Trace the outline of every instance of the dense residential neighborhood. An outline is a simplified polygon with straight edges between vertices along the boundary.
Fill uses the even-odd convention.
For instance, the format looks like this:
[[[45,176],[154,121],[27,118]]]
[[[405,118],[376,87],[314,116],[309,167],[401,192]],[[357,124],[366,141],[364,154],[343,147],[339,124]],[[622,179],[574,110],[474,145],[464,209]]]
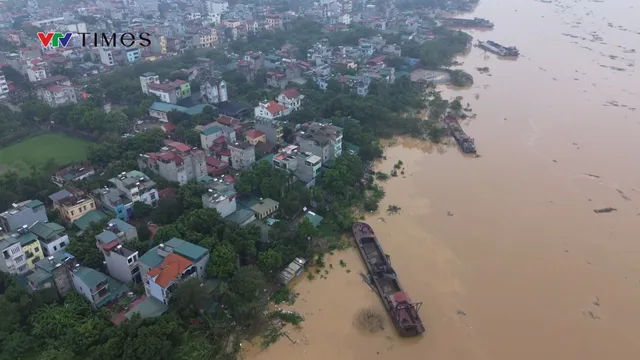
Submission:
[[[438,26],[429,9],[414,10],[408,3],[332,0],[288,5],[280,1],[230,2],[223,0],[191,1],[70,1],[58,6],[37,0],[0,3],[0,125],[0,147],[23,144],[50,133],[62,137],[61,145],[36,164],[13,168],[0,163],[0,294],[15,292],[33,300],[17,302],[0,298],[0,309],[26,317],[0,321],[0,349],[11,349],[34,336],[39,338],[33,349],[15,348],[16,358],[85,359],[94,351],[98,358],[175,359],[178,348],[184,359],[236,357],[246,331],[268,325],[275,315],[267,312],[267,304],[296,298],[286,285],[310,266],[319,265],[324,252],[345,246],[341,237],[355,219],[353,209],[375,212],[384,193],[370,164],[383,153],[378,138],[409,134],[438,141],[446,130],[438,123],[449,103],[436,96],[427,121],[421,121],[428,81],[412,81],[411,72],[424,66],[437,69],[451,65],[451,58],[469,45],[468,35]],[[85,34],[148,34],[150,43],[102,45],[85,41]],[[71,33],[68,45],[40,44],[38,33]],[[127,346],[103,345],[116,338],[123,344],[135,342],[146,350],[132,353]],[[158,346],[142,336],[143,330],[168,339]],[[74,336],[90,330],[85,348],[74,345]],[[69,159],[56,159],[54,152],[69,146]],[[69,139],[87,142],[75,151]],[[61,317],[72,334],[54,324]],[[456,6],[468,6],[472,1],[459,0]],[[79,330],[85,320],[93,329]]]

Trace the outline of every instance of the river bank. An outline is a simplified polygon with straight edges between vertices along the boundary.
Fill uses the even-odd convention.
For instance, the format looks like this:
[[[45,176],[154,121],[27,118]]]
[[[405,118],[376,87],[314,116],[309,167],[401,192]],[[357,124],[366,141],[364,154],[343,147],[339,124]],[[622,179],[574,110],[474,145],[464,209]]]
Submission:
[[[639,148],[640,129],[635,108],[640,110],[640,79],[634,69],[636,57],[633,47],[640,39],[634,17],[638,7],[630,2],[572,2],[564,0],[547,3],[525,0],[483,0],[472,15],[494,21],[494,31],[471,34],[478,39],[516,45],[523,54],[517,61],[504,61],[475,47],[459,60],[476,81],[470,89],[441,88],[445,100],[462,95],[477,116],[462,124],[469,135],[474,137],[482,158],[464,158],[455,147],[434,146],[407,139],[385,150],[386,159],[378,166],[387,173],[399,159],[403,161],[406,177],[390,178],[384,186],[386,195],[380,205],[383,214],[370,214],[365,221],[372,225],[412,301],[423,301],[421,316],[428,330],[422,339],[399,339],[389,326],[383,333],[361,334],[350,324],[359,308],[382,305],[358,274],[364,266],[354,250],[339,253],[352,271],[330,273],[327,280],[300,281],[295,290],[300,293],[295,310],[311,312],[300,332],[308,337],[303,347],[283,340],[261,352],[249,352],[247,358],[265,360],[298,357],[309,359],[396,359],[402,357],[457,360],[617,359],[634,360],[640,357],[640,346],[633,335],[640,332],[640,275],[638,234],[640,230],[640,168],[634,166]],[[384,212],[390,203],[402,208],[400,215],[388,216]],[[615,207],[617,212],[595,215],[594,208]]]

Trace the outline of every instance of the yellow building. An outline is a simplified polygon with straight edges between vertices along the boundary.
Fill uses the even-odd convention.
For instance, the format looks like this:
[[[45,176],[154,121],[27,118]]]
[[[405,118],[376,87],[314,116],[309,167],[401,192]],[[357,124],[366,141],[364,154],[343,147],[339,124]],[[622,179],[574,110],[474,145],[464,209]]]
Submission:
[[[69,188],[51,195],[50,198],[53,202],[56,209],[65,223],[70,224],[74,222],[88,212],[96,209],[94,200],[90,196],[80,189],[69,187]]]
[[[16,238],[20,241],[22,250],[25,255],[26,261],[29,269],[35,269],[35,263],[44,258],[43,250],[38,240],[36,235],[32,233],[27,233]]]
[[[167,52],[167,42],[165,36],[159,36],[159,41],[160,53],[162,54],[166,54]]]
[[[245,135],[246,141],[250,144],[255,146],[258,142],[267,142],[266,135],[264,132],[258,130],[252,129],[247,131]]]

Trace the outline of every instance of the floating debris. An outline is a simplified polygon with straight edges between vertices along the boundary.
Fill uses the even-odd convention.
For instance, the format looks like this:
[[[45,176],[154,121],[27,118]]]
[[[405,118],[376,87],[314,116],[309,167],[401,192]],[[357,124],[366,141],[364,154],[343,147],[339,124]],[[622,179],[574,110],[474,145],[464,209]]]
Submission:
[[[601,177],[598,175],[588,173],[584,173],[583,175],[593,178],[599,179]]]
[[[466,316],[467,314],[463,311],[459,309],[457,311],[457,315],[462,316]]]
[[[592,210],[597,214],[604,213],[608,213],[617,211],[617,209],[615,208],[609,207],[605,207],[607,208],[596,209]]]
[[[454,216],[454,215],[451,211],[447,211],[447,216]]]
[[[631,201],[631,200],[622,190],[618,189],[615,190],[621,195],[621,196],[624,200]]]

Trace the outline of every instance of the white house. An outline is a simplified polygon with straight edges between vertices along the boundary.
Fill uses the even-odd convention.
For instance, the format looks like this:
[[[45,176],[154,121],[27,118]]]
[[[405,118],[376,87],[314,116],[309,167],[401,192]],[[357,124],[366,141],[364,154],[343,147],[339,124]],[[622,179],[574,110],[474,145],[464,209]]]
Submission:
[[[289,89],[280,93],[276,99],[278,103],[287,107],[288,107],[288,113],[299,110],[302,104],[302,100],[304,99],[304,95],[302,95],[295,89]]]
[[[169,300],[175,287],[178,283],[191,277],[197,277],[197,268],[193,262],[181,256],[174,253],[170,253],[164,258],[159,266],[150,269],[144,278],[145,291],[147,296],[151,296],[161,301],[168,306]]]
[[[201,85],[201,93],[206,102],[214,104],[220,103],[228,101],[228,97],[227,86],[226,82],[220,78],[214,77],[208,80]]]
[[[261,119],[267,119],[272,120],[286,115],[290,112],[288,107],[277,102],[272,100],[273,101],[265,101],[260,103],[254,110],[254,117]]]

